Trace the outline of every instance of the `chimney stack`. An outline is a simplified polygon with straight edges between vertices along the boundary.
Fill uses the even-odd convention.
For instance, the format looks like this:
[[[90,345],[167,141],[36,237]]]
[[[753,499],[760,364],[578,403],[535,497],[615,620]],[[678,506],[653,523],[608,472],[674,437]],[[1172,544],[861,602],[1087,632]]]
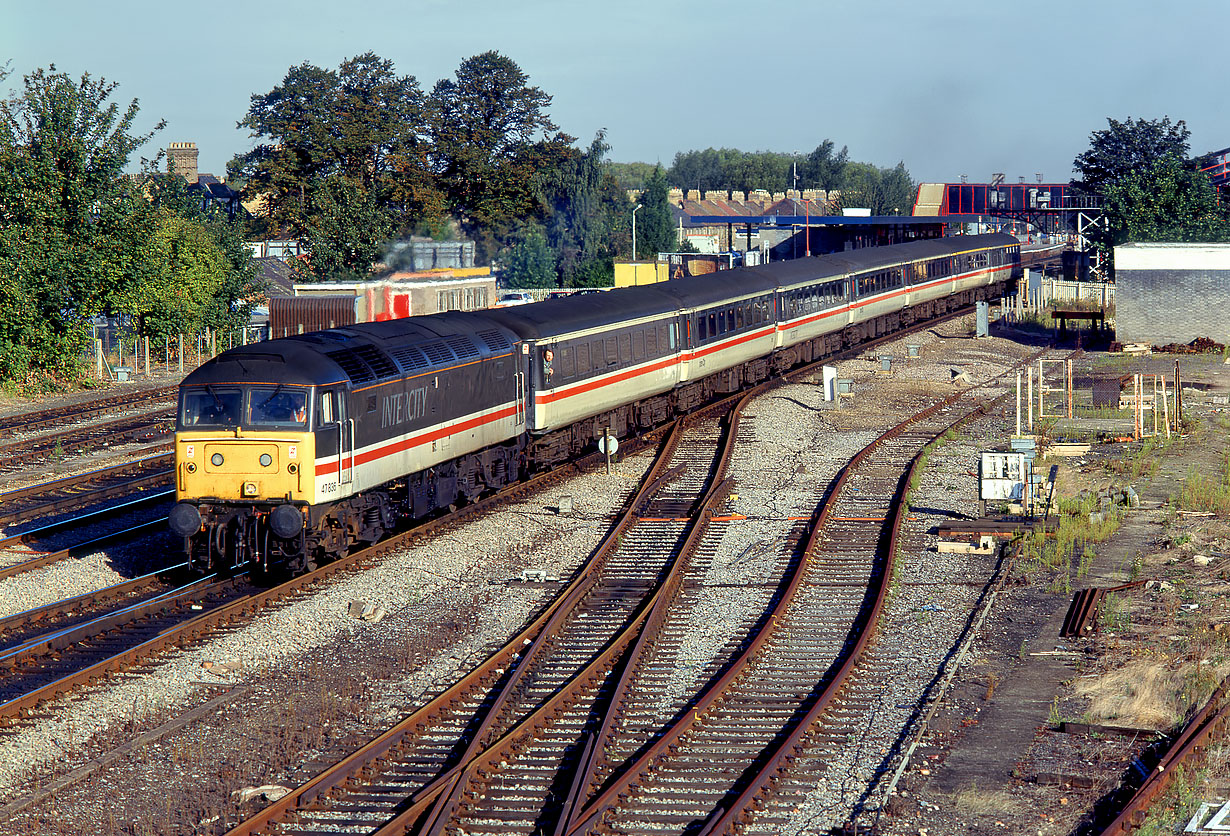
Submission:
[[[171,142],[168,147],[168,174],[183,176],[190,185],[198,182],[198,158],[199,152],[197,146],[194,142]]]

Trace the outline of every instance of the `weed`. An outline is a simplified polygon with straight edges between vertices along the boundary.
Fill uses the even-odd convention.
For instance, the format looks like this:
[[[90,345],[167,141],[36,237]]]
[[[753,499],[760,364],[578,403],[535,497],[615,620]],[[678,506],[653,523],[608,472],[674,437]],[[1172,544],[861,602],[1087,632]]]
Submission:
[[[1113,632],[1124,632],[1130,625],[1130,613],[1127,599],[1120,594],[1109,592],[1103,596],[1099,605],[1098,621],[1101,626]]]
[[[1063,719],[1059,707],[1059,698],[1057,695],[1053,700],[1050,707],[1048,717],[1048,725],[1056,728],[1062,723]]]

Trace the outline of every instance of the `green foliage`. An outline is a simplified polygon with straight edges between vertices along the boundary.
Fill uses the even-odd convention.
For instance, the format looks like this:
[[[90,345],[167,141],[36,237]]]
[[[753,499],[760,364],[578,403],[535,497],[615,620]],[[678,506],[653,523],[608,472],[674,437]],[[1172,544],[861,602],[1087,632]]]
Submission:
[[[511,248],[507,257],[507,263],[502,272],[509,286],[519,288],[551,288],[557,286],[557,273],[554,253],[548,244],[545,235],[540,227],[530,226]]]
[[[669,184],[678,188],[703,190],[718,189],[747,191],[757,189],[779,192],[794,188],[796,183],[800,189],[838,189],[843,187],[848,154],[844,146],[838,154],[833,154],[834,142],[826,139],[805,157],[779,152],[746,152],[729,148],[679,152],[667,174]]]
[[[865,163],[850,163],[845,170],[845,180],[839,196],[839,204],[843,207],[858,207],[871,209],[871,215],[911,214],[917,186],[910,176],[902,161],[893,168],[880,169]]]
[[[463,61],[452,79],[438,81],[429,97],[433,168],[444,195],[463,228],[485,252],[492,252],[539,209],[540,183],[544,172],[551,172],[576,153],[570,146],[573,138],[558,131],[546,112],[552,97],[528,83],[528,78],[515,62],[493,50]]]
[[[1188,159],[1190,132],[1182,119],[1173,124],[1168,117],[1159,120],[1131,119],[1121,122],[1108,118],[1108,128],[1091,133],[1090,148],[1075,158],[1073,165],[1079,176],[1072,185],[1103,195],[1107,222],[1105,230],[1095,230],[1090,236],[1095,249],[1109,257],[1114,246],[1129,241],[1230,241],[1230,213],[1219,202],[1209,179],[1199,171],[1198,161]]]
[[[571,154],[547,177],[542,178],[542,210],[546,217],[545,226],[547,242],[556,255],[558,270],[564,286],[609,286],[613,280],[613,258],[620,240],[631,233],[626,229],[631,208],[624,193],[615,182],[602,160],[608,148],[600,131],[585,152]]]
[[[619,163],[608,161],[604,164],[611,175],[615,180],[621,190],[643,190],[649,178],[656,169],[661,169],[660,165],[638,162]]]
[[[371,273],[371,265],[381,253],[384,243],[393,232],[392,219],[378,204],[378,197],[373,189],[364,189],[360,181],[339,174],[327,177],[316,189],[311,200],[311,212],[306,220],[305,235],[308,251],[308,267],[310,278],[320,281],[357,281],[365,278]]]
[[[79,377],[78,356],[89,345],[91,317],[116,310],[117,300],[145,269],[145,250],[152,227],[152,209],[120,175],[132,152],[146,142],[162,124],[146,135],[131,132],[139,108],[135,99],[122,111],[110,98],[117,85],[84,74],[77,80],[50,67],[25,75],[22,90],[0,104],[0,214],[6,221],[0,229],[0,378],[26,390],[42,390]]]
[[[232,177],[242,181],[245,198],[261,198],[261,214],[273,229],[304,241],[321,234],[320,224],[313,225],[313,210],[336,199],[340,177],[390,217],[378,227],[399,226],[441,206],[426,170],[426,101],[414,76],[396,76],[392,63],[369,52],[342,62],[336,72],[305,63],[290,69],[280,85],[264,95],[252,95],[250,109],[239,124],[260,141],[251,151],[234,159],[229,166]],[[327,249],[345,250],[350,242],[333,240]],[[317,199],[316,192],[327,188],[332,195]],[[375,229],[369,228],[362,237],[371,238]]]
[[[1110,225],[1110,243],[1177,241],[1211,242],[1230,240],[1230,218],[1221,204],[1209,178],[1173,154],[1153,160],[1106,186],[1104,205]]]
[[[637,243],[639,252],[633,257],[654,258],[658,252],[673,252],[678,250],[678,236],[668,198],[669,188],[665,174],[660,166],[655,168],[646,183],[646,187],[641,196],[642,209],[638,213]]]
[[[1172,124],[1168,116],[1160,120],[1131,119],[1121,122],[1108,118],[1108,129],[1093,131],[1090,136],[1090,148],[1076,157],[1072,166],[1080,175],[1072,184],[1086,191],[1104,194],[1109,187],[1135,172],[1143,171],[1165,156],[1185,159],[1189,151],[1188,140],[1191,134],[1183,120]]]

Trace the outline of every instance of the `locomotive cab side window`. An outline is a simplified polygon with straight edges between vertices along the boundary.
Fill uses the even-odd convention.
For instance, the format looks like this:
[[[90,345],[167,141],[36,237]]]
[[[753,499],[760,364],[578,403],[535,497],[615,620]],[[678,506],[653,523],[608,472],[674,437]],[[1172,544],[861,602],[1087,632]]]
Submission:
[[[319,400],[317,416],[317,420],[318,426],[330,425],[336,422],[337,418],[336,401],[337,393],[333,391],[322,391],[319,395]]]

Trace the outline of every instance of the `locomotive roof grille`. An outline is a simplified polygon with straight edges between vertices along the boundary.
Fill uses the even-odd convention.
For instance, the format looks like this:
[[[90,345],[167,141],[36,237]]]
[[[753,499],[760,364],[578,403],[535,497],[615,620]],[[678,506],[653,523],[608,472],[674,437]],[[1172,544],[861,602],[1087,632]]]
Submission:
[[[326,355],[337,363],[354,383],[368,382],[379,378],[394,377],[400,374],[397,366],[382,352],[373,346],[363,345],[331,352]]]
[[[504,334],[494,329],[477,331],[478,337],[481,338],[489,350],[494,353],[500,353],[511,348],[511,344]]]
[[[416,346],[402,346],[390,350],[390,355],[404,373],[428,367],[430,364],[426,356]]]
[[[472,359],[479,356],[479,353],[468,336],[459,334],[447,337],[446,342],[460,360]]]
[[[426,355],[433,365],[445,365],[453,362],[455,358],[452,351],[442,342],[430,342],[421,345],[420,348]]]

